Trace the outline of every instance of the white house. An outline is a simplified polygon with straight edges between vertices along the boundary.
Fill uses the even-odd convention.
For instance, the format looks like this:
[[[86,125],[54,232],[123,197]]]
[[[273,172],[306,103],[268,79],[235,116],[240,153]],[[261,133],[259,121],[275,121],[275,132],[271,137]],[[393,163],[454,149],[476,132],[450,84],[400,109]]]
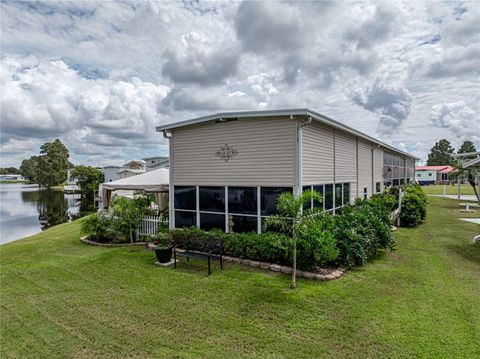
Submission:
[[[121,166],[106,166],[102,168],[104,176],[104,182],[106,183],[129,177],[140,174],[145,172],[145,167],[146,165],[144,161],[132,160]]]
[[[167,156],[157,156],[155,157],[143,158],[146,163],[146,172],[150,171],[155,170],[162,168],[168,168],[169,164],[169,157]]]

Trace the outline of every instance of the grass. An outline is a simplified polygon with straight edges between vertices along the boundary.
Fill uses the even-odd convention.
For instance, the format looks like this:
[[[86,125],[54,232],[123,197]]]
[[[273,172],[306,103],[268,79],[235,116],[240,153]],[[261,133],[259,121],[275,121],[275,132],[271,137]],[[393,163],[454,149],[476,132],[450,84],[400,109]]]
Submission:
[[[480,312],[477,307],[480,296],[480,246],[472,244],[472,235],[480,233],[480,226],[460,221],[457,202],[443,198],[430,198],[429,213],[425,224],[417,228],[401,229],[396,233],[398,249],[358,269],[348,271],[344,277],[332,282],[299,281],[297,291],[288,290],[289,277],[231,264],[222,272],[215,265],[212,276],[207,277],[205,263],[196,261],[182,262],[177,270],[155,267],[153,253],[137,248],[103,248],[79,243],[79,222],[60,225],[32,237],[1,246],[1,335],[0,358],[32,357],[121,358],[128,357],[207,358],[364,358],[424,357],[433,358],[471,358],[480,356]]]
[[[422,186],[423,191],[427,194],[432,194],[443,195],[444,193],[444,185],[430,185],[426,186]],[[461,184],[460,189],[460,193],[463,195],[473,195],[475,194],[473,188],[470,184]],[[457,195],[458,193],[458,185],[456,184],[454,185],[445,185],[447,195]]]

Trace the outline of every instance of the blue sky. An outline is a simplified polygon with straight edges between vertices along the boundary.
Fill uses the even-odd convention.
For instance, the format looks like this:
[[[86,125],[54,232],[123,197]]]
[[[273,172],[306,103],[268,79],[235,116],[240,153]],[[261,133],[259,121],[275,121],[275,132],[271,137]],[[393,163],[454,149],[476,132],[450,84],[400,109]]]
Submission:
[[[22,159],[38,153],[41,144],[59,137],[68,146],[73,163],[96,165],[120,164],[130,159],[166,154],[168,150],[164,138],[154,130],[154,126],[220,111],[309,107],[423,158],[434,143],[446,137],[457,147],[468,138],[480,147],[480,2],[192,2],[7,2],[1,1],[1,166],[18,166]]]

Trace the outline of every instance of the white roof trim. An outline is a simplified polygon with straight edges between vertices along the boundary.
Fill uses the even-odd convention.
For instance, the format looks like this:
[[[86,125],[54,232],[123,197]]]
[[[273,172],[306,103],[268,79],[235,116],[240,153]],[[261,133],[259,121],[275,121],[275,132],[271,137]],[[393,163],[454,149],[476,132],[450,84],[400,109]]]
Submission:
[[[377,144],[389,150],[417,160],[418,158],[406,152],[400,150],[392,146],[382,142],[374,138],[333,119],[307,108],[301,108],[299,109],[287,109],[275,110],[253,111],[227,112],[218,113],[206,116],[195,118],[188,120],[155,127],[157,131],[166,131],[181,127],[222,119],[236,118],[240,119],[245,118],[265,117],[286,116],[302,116],[311,117],[317,121],[342,130],[349,133]]]

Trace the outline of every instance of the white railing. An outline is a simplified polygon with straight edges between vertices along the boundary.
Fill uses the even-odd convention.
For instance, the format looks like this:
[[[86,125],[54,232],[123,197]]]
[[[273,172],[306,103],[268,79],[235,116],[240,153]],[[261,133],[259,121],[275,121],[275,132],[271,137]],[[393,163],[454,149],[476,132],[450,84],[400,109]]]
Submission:
[[[159,224],[164,223],[166,223],[163,217],[164,216],[155,216],[151,215],[149,216],[144,216],[139,226],[136,231],[137,235],[142,235],[151,236],[155,237],[157,234]]]

